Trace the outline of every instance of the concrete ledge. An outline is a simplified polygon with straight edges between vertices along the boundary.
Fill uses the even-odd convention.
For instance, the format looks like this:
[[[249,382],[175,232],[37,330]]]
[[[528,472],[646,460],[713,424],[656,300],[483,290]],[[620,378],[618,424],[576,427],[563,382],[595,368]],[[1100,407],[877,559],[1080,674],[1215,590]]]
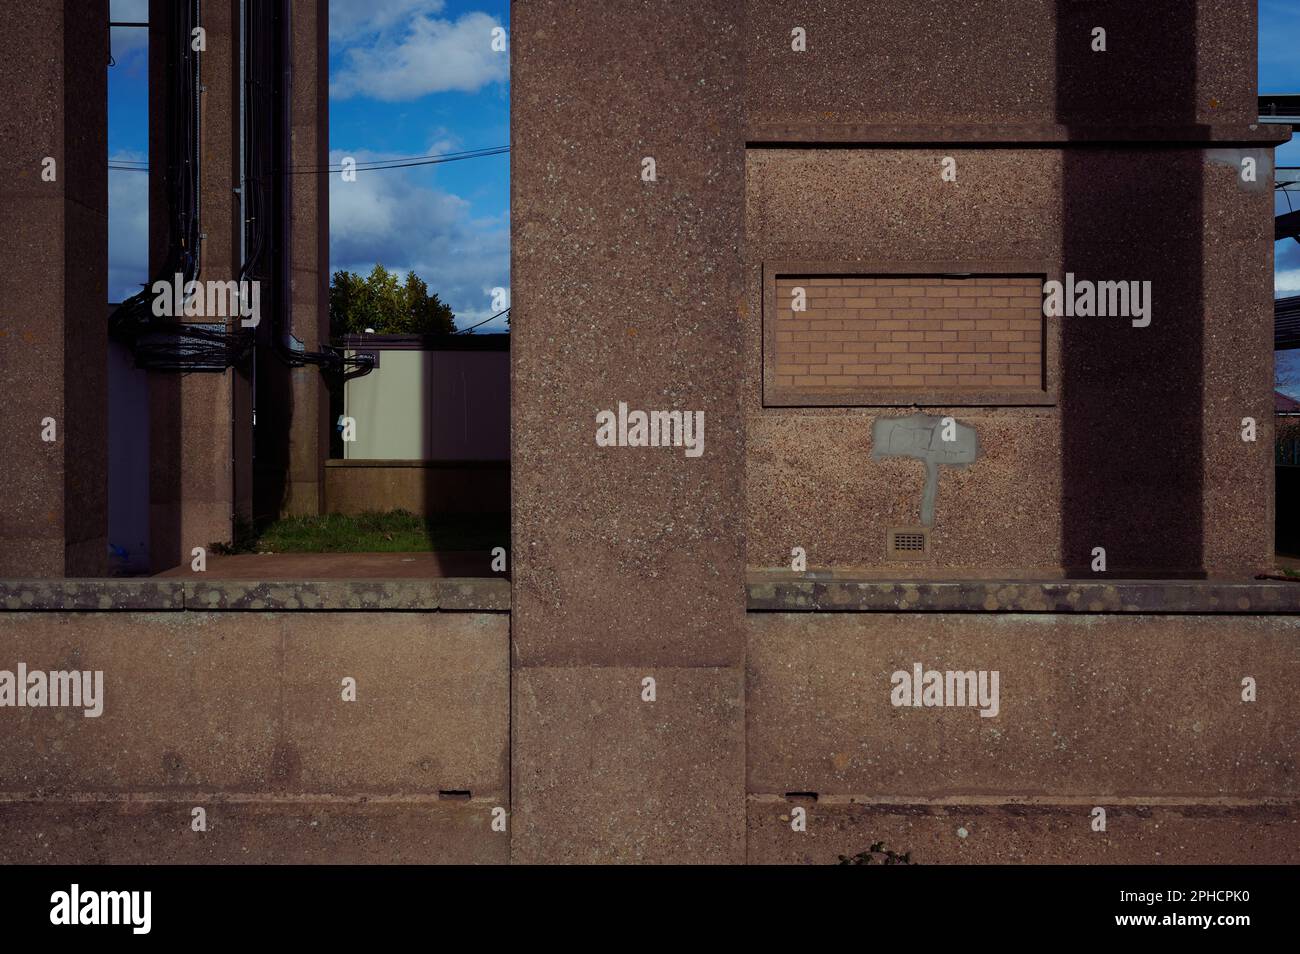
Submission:
[[[780,796],[753,795],[748,800],[748,861],[752,864],[836,864],[840,855],[852,856],[881,841],[885,850],[908,855],[913,864],[1295,864],[1300,862],[1300,804],[1204,805],[1115,804],[1103,798],[1062,803],[877,803],[789,800]],[[807,831],[793,832],[790,812],[797,804],[807,812]],[[1106,831],[1091,831],[1093,806],[1106,808]]]
[[[939,582],[848,579],[836,579],[830,574],[796,574],[785,571],[751,571],[747,578],[747,604],[749,611],[805,612],[1061,613],[1112,614],[1116,613],[1213,615],[1300,614],[1300,582],[1249,582],[1105,580],[1101,581],[969,581]]]
[[[9,579],[0,581],[0,611],[111,611],[115,610],[150,611],[180,610],[184,608],[183,586],[176,581],[99,579]]]
[[[510,608],[510,582],[502,578],[452,578],[437,579],[288,581],[257,582],[229,580],[196,581],[166,580],[0,580],[0,611],[34,612],[55,611],[328,611],[417,610],[505,612]]]
[[[0,864],[506,864],[509,859],[509,834],[491,831],[491,813],[497,801],[391,800],[365,798],[295,801],[196,794],[187,798],[142,796],[89,798],[82,800],[0,800]],[[205,809],[207,830],[195,833],[190,826],[194,807]]]
[[[510,585],[508,579],[474,578],[470,579],[294,581],[254,583],[233,581],[189,582],[184,583],[186,609],[209,611],[232,610],[275,611],[312,610],[409,610],[508,611],[510,604]]]

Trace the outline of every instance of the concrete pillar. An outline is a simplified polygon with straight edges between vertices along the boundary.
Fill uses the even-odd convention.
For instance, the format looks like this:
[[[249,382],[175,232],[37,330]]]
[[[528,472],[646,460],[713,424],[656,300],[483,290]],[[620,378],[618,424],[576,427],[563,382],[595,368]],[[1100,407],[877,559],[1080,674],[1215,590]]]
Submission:
[[[521,862],[744,862],[743,513],[743,429],[739,405],[740,273],[744,152],[741,128],[741,6],[729,0],[649,0],[633,7],[590,0],[532,0],[512,6],[513,729],[512,858]],[[704,454],[688,457],[683,447],[597,447],[597,411],[618,409],[620,401],[635,410],[704,412]],[[655,182],[643,179],[647,157],[655,161]]]
[[[289,190],[290,328],[308,351],[319,351],[328,340],[329,230],[328,194],[329,176],[325,174],[297,174],[284,180]],[[291,11],[292,72],[289,126],[291,164],[297,168],[324,169],[328,163],[328,0],[293,0]],[[329,453],[329,396],[325,379],[318,367],[308,366],[289,370],[292,417],[289,427],[288,468],[283,513],[287,515],[315,515],[324,512],[324,463]]]
[[[223,372],[151,372],[151,565],[156,572],[190,560],[191,548],[231,539],[234,502],[232,411],[236,388],[245,386],[230,369]],[[209,0],[203,4],[201,25],[205,31],[206,50],[200,54],[202,92],[201,101],[201,281],[228,281],[236,278],[240,269],[236,196],[237,176],[237,4],[229,0]],[[173,85],[166,72],[167,19],[175,5],[154,0],[150,8],[151,274],[159,274],[164,265],[169,237],[164,160],[168,133],[164,122]],[[188,320],[207,322],[220,319],[204,318]]]
[[[0,507],[0,577],[102,576],[107,570],[107,219],[106,71],[109,52],[107,0],[32,0],[0,30],[0,85],[7,91],[0,108],[0,220],[5,223],[6,264],[0,271],[0,376],[5,382],[5,491]],[[52,419],[53,441],[41,439],[50,426]]]

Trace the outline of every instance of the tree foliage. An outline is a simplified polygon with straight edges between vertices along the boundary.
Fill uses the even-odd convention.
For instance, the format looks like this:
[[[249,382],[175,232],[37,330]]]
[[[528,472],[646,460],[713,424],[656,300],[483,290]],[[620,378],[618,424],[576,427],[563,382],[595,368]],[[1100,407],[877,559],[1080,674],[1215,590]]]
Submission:
[[[404,284],[399,282],[398,276],[377,263],[367,277],[341,270],[334,273],[331,280],[329,307],[331,336],[338,337],[348,334],[359,334],[370,328],[377,334],[447,334],[455,330],[453,311],[412,271],[408,271]]]

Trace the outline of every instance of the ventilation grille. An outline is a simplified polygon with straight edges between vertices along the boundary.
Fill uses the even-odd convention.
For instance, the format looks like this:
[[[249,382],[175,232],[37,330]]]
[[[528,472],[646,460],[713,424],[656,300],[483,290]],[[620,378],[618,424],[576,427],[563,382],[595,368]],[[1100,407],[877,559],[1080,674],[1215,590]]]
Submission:
[[[911,561],[928,559],[929,553],[929,529],[914,527],[910,528],[893,528],[887,532],[887,558],[891,560],[900,560]]]

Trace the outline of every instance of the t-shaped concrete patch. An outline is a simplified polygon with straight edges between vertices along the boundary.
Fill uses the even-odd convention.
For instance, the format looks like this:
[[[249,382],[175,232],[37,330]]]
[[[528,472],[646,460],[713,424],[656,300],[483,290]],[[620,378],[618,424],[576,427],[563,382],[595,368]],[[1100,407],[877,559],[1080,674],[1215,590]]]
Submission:
[[[979,452],[978,434],[973,427],[958,423],[953,419],[921,414],[898,418],[881,417],[873,423],[872,459],[891,457],[911,457],[925,462],[927,475],[921,508],[922,526],[933,526],[939,464],[964,467],[975,461]]]

